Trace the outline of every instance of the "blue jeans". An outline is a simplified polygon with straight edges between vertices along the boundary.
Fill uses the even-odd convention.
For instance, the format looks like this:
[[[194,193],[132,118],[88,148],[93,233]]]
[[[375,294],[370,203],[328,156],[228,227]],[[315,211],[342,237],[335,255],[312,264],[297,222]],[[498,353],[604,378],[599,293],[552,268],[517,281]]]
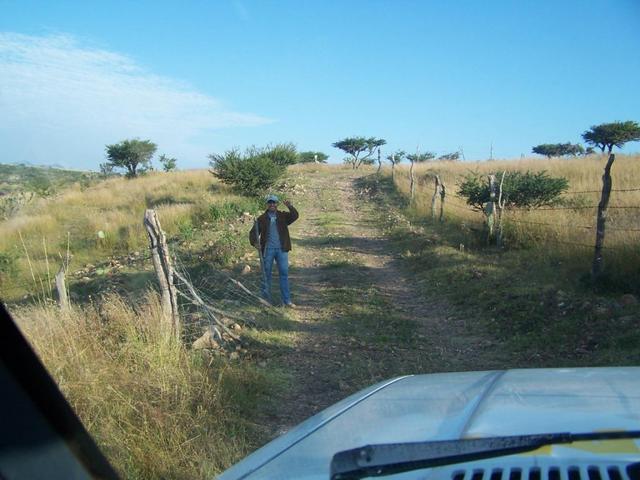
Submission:
[[[273,262],[275,261],[278,267],[280,291],[283,304],[290,304],[291,302],[288,278],[288,252],[284,252],[279,248],[271,248],[267,247],[264,252],[263,261],[263,266],[264,270],[263,274],[262,293],[267,300],[271,301],[271,282]]]

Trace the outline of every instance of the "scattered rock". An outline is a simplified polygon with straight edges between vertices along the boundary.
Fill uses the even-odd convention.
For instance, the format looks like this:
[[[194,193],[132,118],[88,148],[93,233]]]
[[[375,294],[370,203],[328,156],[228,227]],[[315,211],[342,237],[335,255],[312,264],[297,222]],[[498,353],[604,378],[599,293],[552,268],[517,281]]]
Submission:
[[[89,277],[85,276],[80,279],[85,282],[89,282],[91,279]]]
[[[242,275],[246,275],[250,273],[251,271],[251,267],[249,265],[245,265],[242,270],[241,273]]]
[[[238,360],[240,357],[239,353],[235,351],[230,353],[229,358],[231,360]]]
[[[636,296],[632,294],[625,294],[620,297],[619,302],[622,306],[627,306],[636,305],[638,304],[638,300]]]
[[[192,348],[197,350],[200,349],[219,349],[220,347],[216,340],[213,337],[212,332],[209,328],[205,333],[192,344]]]
[[[264,368],[265,367],[267,366],[267,362],[264,360],[258,363],[259,366]]]
[[[241,325],[237,323],[233,323],[230,328],[237,331],[242,330],[242,329]]]

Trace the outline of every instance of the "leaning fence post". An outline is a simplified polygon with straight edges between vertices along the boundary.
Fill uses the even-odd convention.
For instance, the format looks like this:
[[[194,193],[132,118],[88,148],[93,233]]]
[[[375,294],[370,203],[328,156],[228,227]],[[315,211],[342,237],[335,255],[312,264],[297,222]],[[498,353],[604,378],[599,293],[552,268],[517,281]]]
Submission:
[[[505,198],[503,198],[503,185],[506,173],[504,170],[503,172],[499,186],[499,192],[497,204],[498,222],[498,229],[496,243],[497,247],[502,247],[503,239],[503,219],[505,202]]]
[[[610,171],[615,158],[615,154],[610,154],[602,176],[603,184],[600,202],[599,202],[597,214],[596,237],[594,256],[592,264],[591,276],[592,281],[596,281],[602,273],[603,269],[603,257],[602,252],[605,235],[605,228],[608,204],[612,187],[612,181]]]
[[[413,203],[414,198],[415,194],[415,187],[414,166],[414,162],[415,161],[411,160],[410,173],[410,194],[411,202]]]
[[[492,236],[493,238],[495,220],[496,212],[496,208],[495,204],[496,200],[496,192],[495,175],[491,173],[488,177],[489,179],[490,195],[490,199],[486,206],[488,233],[487,243],[490,243]]]
[[[436,216],[436,206],[437,198],[440,193],[440,180],[438,175],[434,175],[434,180],[435,186],[431,204],[431,215],[433,220],[435,220]]]
[[[440,206],[440,210],[439,221],[442,223],[444,220],[444,205],[445,201],[446,189],[445,185],[441,180],[440,183],[440,195],[441,199]]]
[[[161,302],[164,318],[170,325],[172,334],[179,339],[181,327],[178,311],[177,300],[177,293],[174,287],[173,280],[173,270],[164,232],[162,230],[156,212],[151,209],[146,209],[144,217],[144,225],[149,236],[151,255],[160,286],[161,294]]]
[[[61,310],[65,311],[69,309],[69,299],[66,287],[65,280],[65,275],[66,271],[64,263],[55,276],[55,284],[58,297],[59,306]]]

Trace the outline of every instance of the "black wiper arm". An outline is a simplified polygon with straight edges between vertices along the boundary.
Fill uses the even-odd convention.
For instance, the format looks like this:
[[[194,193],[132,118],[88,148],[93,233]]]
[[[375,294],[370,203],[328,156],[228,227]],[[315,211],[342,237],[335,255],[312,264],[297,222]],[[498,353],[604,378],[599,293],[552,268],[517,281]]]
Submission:
[[[584,433],[575,434],[569,433],[556,433],[516,436],[495,437],[474,439],[371,445],[335,453],[331,463],[331,480],[347,480],[389,475],[408,471],[490,458],[530,451],[546,445],[596,440],[640,438],[640,431],[612,431],[610,432]]]

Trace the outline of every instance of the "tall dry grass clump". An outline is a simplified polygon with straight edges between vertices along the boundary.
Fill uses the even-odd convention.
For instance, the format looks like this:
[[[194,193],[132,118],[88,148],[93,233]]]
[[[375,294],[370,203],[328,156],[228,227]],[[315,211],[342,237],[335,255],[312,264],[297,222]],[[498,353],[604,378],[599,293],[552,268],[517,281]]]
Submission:
[[[189,352],[162,329],[160,306],[156,294],[149,293],[136,311],[118,296],[107,296],[99,303],[63,314],[55,307],[27,307],[13,312],[19,324],[76,412],[108,458],[124,478],[150,479],[163,478],[210,478],[246,454],[253,445],[248,445],[246,439],[257,435],[242,418],[243,408],[250,408],[264,381],[253,369],[208,360],[196,352]]]

